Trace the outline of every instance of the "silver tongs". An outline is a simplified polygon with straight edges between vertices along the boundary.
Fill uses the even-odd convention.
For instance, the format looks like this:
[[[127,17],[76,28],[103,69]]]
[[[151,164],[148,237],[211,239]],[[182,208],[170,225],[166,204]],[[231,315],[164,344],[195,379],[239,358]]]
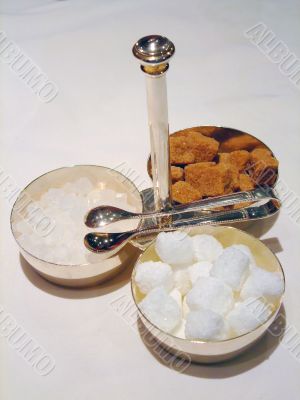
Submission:
[[[279,211],[281,204],[273,188],[267,186],[260,187],[248,192],[240,192],[203,200],[186,205],[178,205],[169,211],[140,213],[134,213],[114,207],[108,206],[102,206],[92,209],[87,215],[85,221],[86,225],[91,228],[96,228],[103,227],[109,224],[128,219],[140,219],[142,223],[147,220],[147,224],[140,223],[136,229],[128,231],[111,233],[99,232],[92,232],[87,234],[84,239],[85,246],[92,252],[101,253],[113,250],[117,247],[123,247],[128,241],[141,236],[147,236],[158,233],[162,231],[172,231],[177,229],[203,225],[207,224],[214,225],[262,219],[273,215]],[[247,207],[228,210],[217,210],[221,207],[225,207],[237,205],[242,205],[248,203]],[[167,219],[163,226],[160,223],[161,217],[172,217]]]

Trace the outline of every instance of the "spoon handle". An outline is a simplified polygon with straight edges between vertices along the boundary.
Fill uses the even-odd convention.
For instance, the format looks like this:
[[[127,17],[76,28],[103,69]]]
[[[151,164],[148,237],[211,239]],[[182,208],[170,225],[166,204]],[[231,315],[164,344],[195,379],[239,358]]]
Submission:
[[[97,232],[87,234],[85,238],[85,244],[88,249],[95,252],[100,253],[123,247],[129,240],[142,236],[154,234],[164,231],[173,231],[181,228],[183,229],[195,226],[199,226],[208,224],[213,225],[261,219],[269,217],[275,214],[279,211],[281,204],[277,198],[273,198],[264,204],[246,208],[235,210],[216,212],[209,215],[200,215],[187,218],[180,218],[163,227],[156,226],[148,228],[141,227],[131,231],[116,233],[103,233]]]

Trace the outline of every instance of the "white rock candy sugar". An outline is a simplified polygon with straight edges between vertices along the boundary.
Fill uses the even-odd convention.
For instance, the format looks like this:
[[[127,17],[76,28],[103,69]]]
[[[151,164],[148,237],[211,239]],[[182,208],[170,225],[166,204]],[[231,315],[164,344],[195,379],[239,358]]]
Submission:
[[[249,256],[239,249],[231,246],[225,249],[215,262],[211,270],[211,275],[222,280],[230,286],[234,291],[239,291],[242,285],[245,281],[249,273],[250,260]]]
[[[17,223],[14,228],[21,234],[18,238],[21,246],[30,253],[37,257],[50,262],[59,264],[74,265],[97,262],[99,261],[99,257],[86,249],[83,242],[84,236],[89,232],[88,228],[84,225],[84,216],[90,209],[98,205],[105,204],[111,204],[126,209],[133,209],[128,203],[126,194],[116,192],[110,189],[105,189],[95,186],[87,177],[83,177],[72,182],[68,182],[60,188],[49,188],[46,192],[41,195],[40,199],[33,201],[27,206],[26,211],[25,218]],[[54,228],[47,235],[43,235],[37,228],[37,222],[46,216]]]
[[[187,295],[186,300],[188,306],[191,311],[202,309],[205,309],[213,311],[218,314],[224,315],[231,310],[234,304],[234,299],[232,290],[227,284],[220,280],[216,278],[212,277],[202,277],[204,278],[199,278],[195,285]]]
[[[174,287],[173,273],[171,268],[167,263],[149,261],[137,265],[135,276],[135,282],[139,289],[143,294],[147,294],[153,289],[157,287],[162,287],[168,292]]]
[[[272,313],[272,309],[268,306],[260,299],[251,297],[247,299],[242,302],[236,304],[233,310],[229,312],[227,316],[227,320],[231,329],[236,337],[237,336],[250,332],[265,322],[266,322]]]
[[[159,287],[150,291],[147,295],[139,304],[140,308],[147,318],[155,325],[161,329],[166,332],[171,332],[180,325],[181,321],[182,313],[180,308],[177,302],[168,294],[164,288]]]
[[[271,302],[277,299],[282,295],[284,288],[284,283],[282,278],[280,274],[276,272],[270,272],[258,267],[252,267],[250,273],[250,275],[246,281],[240,293],[240,297],[243,299],[250,297],[264,297],[267,301]]]
[[[215,238],[211,235],[203,234],[199,234],[201,235],[196,235],[192,237],[195,259],[198,261],[207,261],[212,262],[216,260],[223,252],[223,247],[221,243]]]
[[[216,313],[210,310],[202,309],[190,312],[187,316],[185,327],[185,335],[187,339],[193,340],[218,340],[226,338],[226,334],[227,328],[223,317]]]
[[[173,265],[180,265],[185,264],[192,263],[194,258],[193,251],[192,241],[191,237],[184,232],[180,231],[166,233],[164,232],[159,233],[156,239],[155,246],[156,252],[161,260],[166,263]]]

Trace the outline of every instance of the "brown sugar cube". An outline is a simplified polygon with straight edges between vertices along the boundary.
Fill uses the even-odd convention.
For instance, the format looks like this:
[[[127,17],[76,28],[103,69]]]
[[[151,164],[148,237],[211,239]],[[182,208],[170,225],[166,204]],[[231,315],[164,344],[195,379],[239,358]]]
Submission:
[[[191,149],[189,144],[185,137],[170,137],[170,163],[173,164],[190,164],[195,162],[195,156]]]
[[[253,159],[257,161],[257,160],[267,158],[265,159],[270,159],[268,158],[272,157],[272,153],[269,149],[263,148],[256,148],[258,149],[254,149],[251,153],[251,157],[252,161]]]
[[[250,154],[248,151],[244,150],[238,150],[230,153],[220,153],[219,156],[219,161],[222,162],[227,162],[233,165],[237,168],[239,172],[243,171],[247,166],[250,159]]]
[[[171,164],[191,164],[195,162],[208,161],[212,161],[216,155],[218,151],[219,146],[219,142],[212,138],[207,137],[197,132],[190,131],[182,135],[172,136],[170,138],[170,160]]]
[[[196,131],[192,129],[194,128],[189,128],[175,132],[170,135],[170,138],[179,137],[187,137],[192,133],[190,132],[194,132]]]
[[[246,174],[240,174],[239,177],[239,189],[242,191],[248,191],[253,190],[255,186],[250,176]]]
[[[202,197],[205,196],[215,196],[222,195],[231,191],[231,175],[230,170],[227,165],[220,164],[211,166],[203,166],[201,162],[196,164],[185,166],[185,173],[186,181],[189,183],[200,192]]]
[[[277,175],[277,167],[273,167],[269,165],[267,166],[264,164],[256,164],[252,171],[251,175],[252,179],[256,186],[257,185],[273,185],[276,179]]]
[[[174,183],[180,180],[184,180],[184,169],[176,166],[171,166],[171,179],[172,183]],[[152,171],[152,167],[151,158],[149,163],[149,160],[147,165],[149,172],[150,177],[153,178]]]
[[[209,162],[203,162],[197,163],[198,168],[204,168],[212,166],[215,166],[216,164],[216,162],[211,161]]]
[[[212,138],[210,138],[196,132],[192,132],[188,137],[187,139],[190,143],[190,145],[195,156],[195,162],[197,163],[202,161],[206,162],[207,161],[212,161],[213,159],[216,155],[218,151],[219,146],[219,142]]]
[[[229,137],[230,138],[224,140],[220,145],[220,151],[223,152],[230,152],[238,150],[246,150],[250,151],[257,147],[264,147],[264,145],[259,140],[252,136],[248,134],[238,134],[240,135],[236,135]]]
[[[185,203],[189,203],[200,199],[202,197],[201,196],[200,192],[188,183],[183,181],[179,181],[173,185],[172,186],[172,197],[174,201],[185,204]]]
[[[180,181],[184,180],[184,172],[183,168],[178,167],[174,166],[171,166],[171,175],[172,183],[177,183],[175,182]]]
[[[202,134],[209,137],[213,135],[222,130],[222,128],[213,126],[202,126],[198,128],[198,131]]]
[[[172,134],[172,136],[188,136],[191,132],[195,133],[194,132],[202,134],[202,135],[210,137],[219,132],[223,128],[212,126],[201,126],[197,127],[187,128],[186,129],[178,131]]]
[[[240,189],[239,174],[240,176],[238,168],[237,169],[234,165],[230,164],[230,168],[231,182],[230,186],[231,186],[232,191],[235,191]]]
[[[270,185],[274,183],[277,175],[278,165],[279,164],[277,159],[273,157],[271,151],[267,149],[258,148],[252,151],[250,155],[250,174],[253,182],[257,185],[262,184],[266,184]]]
[[[248,163],[250,159],[250,154],[248,151],[244,150],[238,150],[230,153],[230,162],[236,166],[238,168],[239,172],[244,170],[247,166]]]
[[[231,187],[233,191],[239,190],[240,188],[239,176],[241,171],[243,171],[246,167],[250,158],[250,153],[247,151],[243,150],[239,150],[229,153],[220,153],[219,156],[219,163],[222,164],[229,166],[231,174]]]
[[[219,162],[222,163],[230,163],[230,159],[229,157],[230,153],[220,153],[218,154],[219,158]]]

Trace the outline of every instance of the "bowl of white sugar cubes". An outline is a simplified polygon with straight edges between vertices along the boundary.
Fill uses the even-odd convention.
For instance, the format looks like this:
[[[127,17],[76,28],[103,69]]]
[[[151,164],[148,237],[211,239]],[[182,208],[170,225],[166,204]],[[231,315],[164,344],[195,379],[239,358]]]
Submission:
[[[236,356],[253,344],[263,335],[274,320],[280,308],[285,287],[284,273],[276,256],[259,240],[243,231],[227,226],[205,226],[192,228],[186,231],[161,232],[140,257],[135,266],[132,277],[132,291],[142,325],[147,333],[151,334],[162,347],[179,357],[197,362],[210,363],[223,361]]]
[[[122,174],[114,170],[100,166],[80,165],[71,167],[65,167],[46,173],[29,184],[19,195],[13,207],[11,217],[11,226],[13,234],[19,246],[21,254],[32,267],[40,274],[52,282],[67,286],[87,286],[101,282],[115,275],[138,255],[138,250],[129,244],[119,251],[111,251],[101,255],[92,253],[84,247],[84,237],[90,230],[84,225],[84,217],[89,210],[100,205],[111,205],[139,213],[143,208],[142,198],[135,185]],[[123,230],[135,229],[138,225],[138,221],[124,221],[117,228]],[[116,230],[112,225],[110,229]]]

